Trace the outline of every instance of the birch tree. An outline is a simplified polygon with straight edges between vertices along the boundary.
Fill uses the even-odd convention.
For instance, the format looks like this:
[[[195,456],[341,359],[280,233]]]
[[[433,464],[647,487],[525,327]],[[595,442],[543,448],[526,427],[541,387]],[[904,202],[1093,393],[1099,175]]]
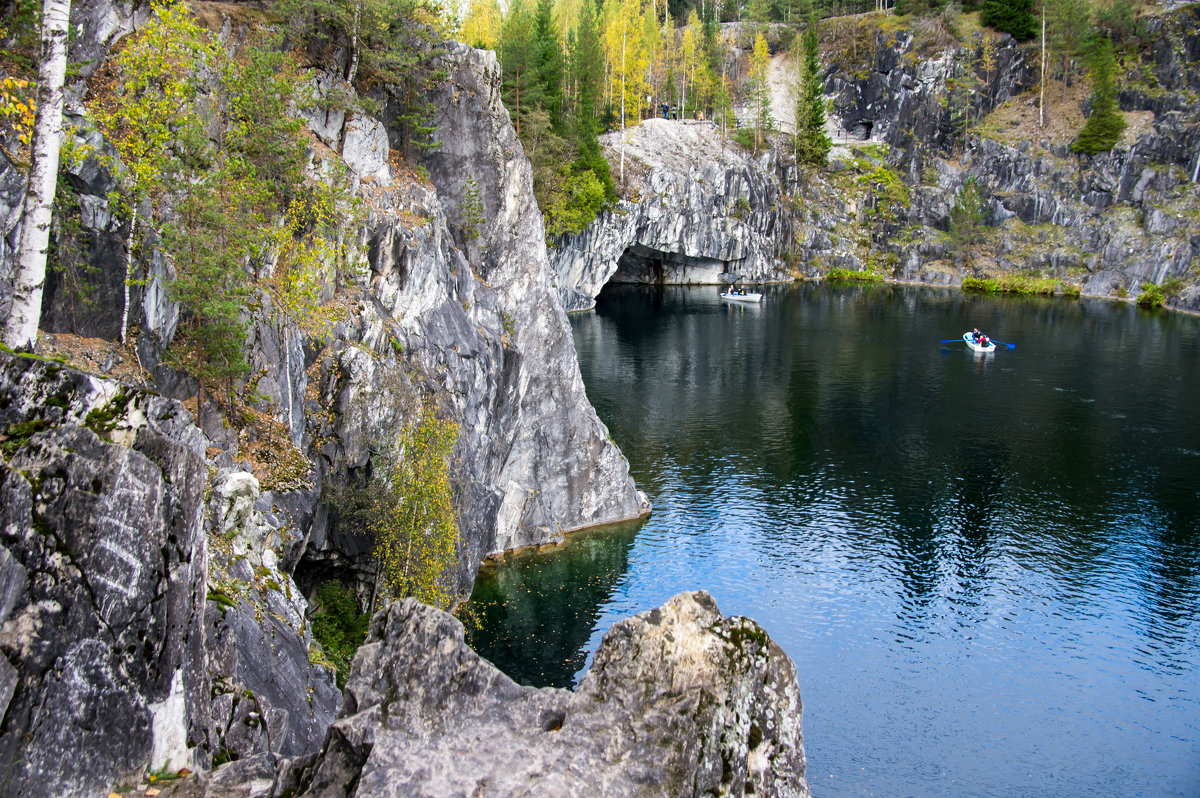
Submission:
[[[31,161],[28,187],[24,198],[23,219],[17,251],[17,270],[10,313],[5,326],[4,343],[12,348],[29,348],[36,342],[42,300],[53,199],[55,195],[62,127],[63,91],[67,57],[67,35],[70,12],[70,0],[44,0],[41,24],[41,44],[37,96],[37,108],[31,142]]]
[[[774,129],[774,121],[771,111],[768,80],[769,64],[770,59],[769,50],[761,30],[757,35],[750,63],[750,74],[752,90],[751,94],[754,129],[754,152],[757,154],[765,139]]]

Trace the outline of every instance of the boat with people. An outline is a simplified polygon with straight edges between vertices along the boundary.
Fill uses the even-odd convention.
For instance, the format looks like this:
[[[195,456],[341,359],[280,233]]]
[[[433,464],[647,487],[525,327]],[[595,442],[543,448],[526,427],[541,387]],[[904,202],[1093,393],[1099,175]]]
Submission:
[[[721,298],[726,301],[735,302],[756,303],[761,302],[762,294],[751,292],[747,292],[735,289],[730,289],[729,291],[720,293]]]
[[[996,344],[985,335],[981,334],[977,336],[975,332],[967,332],[963,334],[963,340],[972,351],[976,353],[989,353],[994,352],[996,348]]]

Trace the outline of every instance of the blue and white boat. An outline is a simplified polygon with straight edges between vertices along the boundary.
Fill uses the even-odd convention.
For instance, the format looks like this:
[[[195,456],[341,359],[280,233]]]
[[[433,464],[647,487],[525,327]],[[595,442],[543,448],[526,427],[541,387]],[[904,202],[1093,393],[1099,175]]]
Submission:
[[[997,344],[989,339],[986,344],[979,343],[975,337],[973,332],[968,332],[963,334],[963,339],[967,346],[975,353],[990,353],[994,352]]]

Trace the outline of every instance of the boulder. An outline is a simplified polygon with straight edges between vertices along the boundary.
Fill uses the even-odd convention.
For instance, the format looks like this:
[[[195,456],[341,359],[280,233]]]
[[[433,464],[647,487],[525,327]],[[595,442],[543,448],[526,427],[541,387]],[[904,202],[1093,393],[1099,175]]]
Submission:
[[[345,124],[342,156],[346,163],[354,173],[364,180],[374,180],[382,184],[391,181],[392,172],[388,162],[389,150],[387,133],[382,123],[372,117],[361,114],[353,114]]]
[[[319,758],[301,773],[299,784],[305,796],[509,796],[526,795],[695,796],[708,795],[809,796],[801,726],[801,703],[794,664],[755,622],[722,615],[707,592],[680,593],[661,607],[618,623],[606,634],[585,677],[575,691],[519,686],[464,644],[462,625],[455,618],[410,599],[396,603],[374,616],[368,641],[355,658],[341,713]]]

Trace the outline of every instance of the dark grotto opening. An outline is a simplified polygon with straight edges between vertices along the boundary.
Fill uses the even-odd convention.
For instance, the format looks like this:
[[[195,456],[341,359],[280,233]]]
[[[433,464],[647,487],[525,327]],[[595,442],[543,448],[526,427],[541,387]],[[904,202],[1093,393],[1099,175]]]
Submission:
[[[714,284],[720,283],[719,275],[731,269],[734,264],[715,258],[691,256],[675,252],[667,252],[635,243],[626,248],[618,261],[616,272],[609,279],[608,283],[654,285]]]

